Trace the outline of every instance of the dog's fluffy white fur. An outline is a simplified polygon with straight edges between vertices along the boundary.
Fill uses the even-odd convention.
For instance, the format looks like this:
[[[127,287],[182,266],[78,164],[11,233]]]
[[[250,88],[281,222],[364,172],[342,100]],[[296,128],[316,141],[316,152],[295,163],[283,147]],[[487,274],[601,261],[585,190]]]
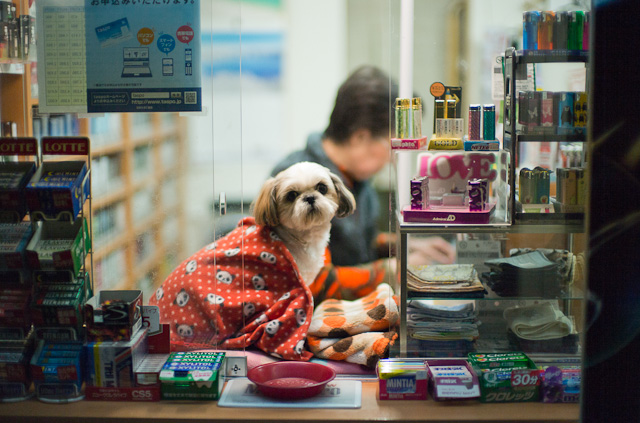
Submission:
[[[328,243],[332,217],[346,217],[354,212],[356,206],[354,197],[338,176],[330,172],[326,167],[310,162],[300,162],[289,167],[266,181],[253,205],[253,213],[257,224],[270,226],[283,241],[294,258],[302,277],[306,284],[312,283],[323,265],[323,254]]]

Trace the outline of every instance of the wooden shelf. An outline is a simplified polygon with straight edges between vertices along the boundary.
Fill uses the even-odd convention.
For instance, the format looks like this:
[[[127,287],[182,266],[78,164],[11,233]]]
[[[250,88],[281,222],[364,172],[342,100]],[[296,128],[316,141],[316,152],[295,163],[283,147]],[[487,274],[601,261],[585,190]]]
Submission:
[[[468,423],[496,421],[538,423],[546,422],[563,423],[578,423],[580,408],[578,404],[511,403],[485,404],[475,401],[436,402],[431,399],[424,401],[381,401],[377,399],[377,382],[363,380],[362,395],[362,407],[358,409],[311,409],[289,408],[231,408],[219,407],[216,401],[164,401],[152,403],[139,402],[83,401],[66,404],[48,404],[32,400],[16,403],[8,403],[0,405],[0,416],[2,421],[21,422],[73,423],[122,422],[132,423],[185,422],[232,422],[236,423],[289,422],[320,422],[347,423],[381,421],[413,423],[422,422],[460,422]]]

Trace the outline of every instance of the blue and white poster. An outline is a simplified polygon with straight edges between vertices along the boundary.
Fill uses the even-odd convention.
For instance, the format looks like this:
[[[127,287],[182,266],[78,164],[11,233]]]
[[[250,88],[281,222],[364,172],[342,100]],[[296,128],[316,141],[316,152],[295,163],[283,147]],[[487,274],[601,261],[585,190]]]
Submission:
[[[40,109],[41,113],[74,112],[81,113],[126,112],[156,112],[201,111],[200,0],[39,0],[37,4],[38,56],[38,68],[40,91]]]
[[[85,0],[86,73],[87,77],[87,109],[88,113],[101,112],[138,112],[201,111],[200,38],[200,0]]]

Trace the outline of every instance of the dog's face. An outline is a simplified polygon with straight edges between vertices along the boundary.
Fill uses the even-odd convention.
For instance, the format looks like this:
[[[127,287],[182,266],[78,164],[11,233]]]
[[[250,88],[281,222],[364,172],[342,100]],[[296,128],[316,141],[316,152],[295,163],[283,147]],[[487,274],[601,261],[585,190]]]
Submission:
[[[329,223],[334,216],[343,217],[352,213],[355,209],[355,199],[342,182],[339,177],[332,173],[327,168],[315,163],[307,162],[303,162],[292,165],[267,181],[259,194],[254,206],[254,215],[258,224],[272,226],[282,226],[298,231],[305,231]]]

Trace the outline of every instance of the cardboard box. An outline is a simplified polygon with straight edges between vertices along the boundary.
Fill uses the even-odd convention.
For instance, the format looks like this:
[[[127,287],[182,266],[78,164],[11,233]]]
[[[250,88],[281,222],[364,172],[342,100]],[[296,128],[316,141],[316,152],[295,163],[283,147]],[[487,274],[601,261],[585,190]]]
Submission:
[[[82,365],[83,361],[83,351],[81,342],[74,342],[52,343],[42,340],[39,342],[31,361],[31,373],[38,392],[38,385],[45,384],[42,392],[49,391],[51,394],[57,388],[46,387],[50,384],[68,384],[76,387],[78,389],[68,388],[61,388],[62,391],[71,392],[73,397],[75,392],[80,392],[84,378]]]
[[[87,358],[87,377],[86,382],[87,386],[106,387],[131,387],[135,386],[135,371],[148,351],[147,336],[147,328],[138,331],[130,341],[124,341],[90,342],[85,346]]]
[[[130,340],[133,335],[142,327],[142,291],[138,290],[109,290],[105,291],[101,291],[87,301],[84,308],[87,328],[87,333],[90,340],[111,341],[115,341]]]
[[[381,359],[376,366],[379,383],[379,400],[427,400],[427,370],[423,361],[408,361],[396,359]]]
[[[33,176],[36,170],[35,162],[2,162],[0,165],[0,204],[2,204],[2,209],[0,212],[0,221],[5,222],[20,222],[26,214],[27,210],[26,186]]]
[[[22,269],[27,267],[25,255],[26,248],[33,234],[31,223],[25,222],[14,224],[0,224],[0,269]]]
[[[83,161],[65,161],[61,162],[44,162],[37,170],[26,187],[26,198],[31,217],[35,220],[57,218],[63,218],[71,221],[75,220],[90,192],[90,182],[87,173],[87,164]]]
[[[438,401],[444,400],[474,399],[480,397],[480,389],[477,375],[467,361],[462,359],[435,359],[426,361],[429,380],[429,391],[434,399]]]
[[[174,400],[178,399],[191,400],[215,400],[219,399],[224,383],[226,372],[226,361],[224,352],[211,353],[214,356],[206,369],[202,367],[202,363],[194,365],[198,369],[190,369],[189,362],[181,361],[179,365],[173,365],[171,356],[165,364],[163,369],[160,374],[162,398]]]
[[[480,402],[533,402],[539,400],[540,383],[539,370],[530,358],[520,352],[494,354],[471,353],[468,357],[471,365],[478,376],[481,390]]]
[[[31,307],[33,322],[37,327],[56,326],[61,326],[70,327],[79,332],[83,325],[84,320],[83,305],[86,300],[86,296],[89,290],[87,287],[90,283],[87,276],[84,278],[76,278],[74,281],[58,283],[37,283],[35,289]]]
[[[40,224],[28,245],[25,253],[30,267],[35,270],[67,270],[72,271],[74,275],[78,275],[91,246],[91,241],[88,231],[86,219],[79,219],[72,224],[62,221],[45,221]]]

